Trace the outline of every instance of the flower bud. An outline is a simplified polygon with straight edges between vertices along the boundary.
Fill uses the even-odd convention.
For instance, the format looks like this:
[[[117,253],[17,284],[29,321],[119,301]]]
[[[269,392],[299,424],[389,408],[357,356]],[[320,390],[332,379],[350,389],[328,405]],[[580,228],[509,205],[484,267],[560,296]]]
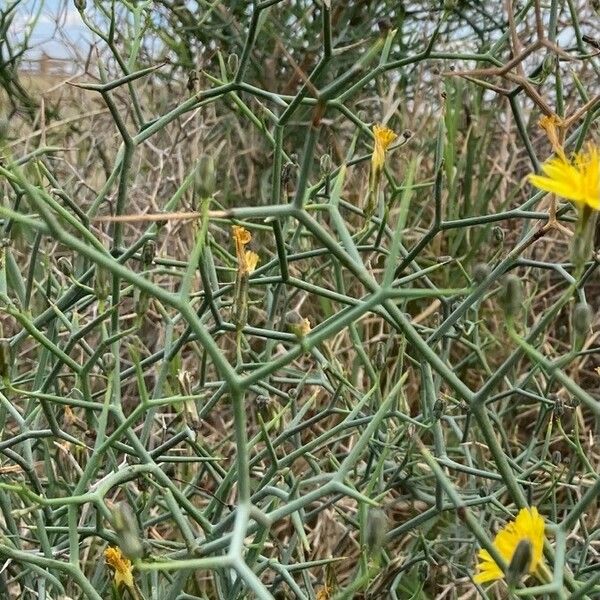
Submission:
[[[8,377],[12,364],[12,353],[10,345],[9,340],[5,338],[0,338],[0,376],[3,378]]]
[[[592,320],[592,312],[588,304],[584,303],[579,303],[574,307],[573,316],[573,327],[577,335],[583,337],[587,336],[590,331]]]
[[[68,277],[72,275],[73,269],[71,262],[66,256],[60,256],[57,261],[57,267],[61,273]]]
[[[386,343],[383,341],[378,341],[375,349],[375,353],[373,362],[374,366],[378,371],[384,368],[386,363]]]
[[[105,269],[99,266],[96,266],[96,271],[94,281],[94,288],[97,296],[99,300],[107,300],[110,290],[111,280],[111,273]]]
[[[329,154],[323,154],[320,159],[320,168],[321,176],[323,177],[327,176],[331,173],[333,165],[331,157]]]
[[[128,558],[134,560],[140,558],[143,553],[143,549],[140,537],[137,521],[133,513],[127,504],[121,503],[114,508],[112,512],[112,524],[115,530],[119,547],[124,555]]]
[[[113,354],[109,352],[102,355],[101,362],[101,366],[105,373],[111,372],[114,368],[116,363],[115,358]]]
[[[388,519],[384,511],[378,508],[369,507],[367,516],[365,542],[368,550],[374,554],[378,554],[383,546],[388,529],[389,526]]]
[[[498,245],[502,244],[505,238],[505,233],[503,229],[499,226],[494,226],[492,229],[492,233],[494,242]]]
[[[264,417],[267,417],[269,413],[269,409],[271,408],[272,404],[271,400],[268,396],[264,395],[258,395],[255,400],[258,412]]]
[[[77,10],[80,12],[84,11],[86,7],[86,0],[74,0],[74,4]]]
[[[482,283],[489,275],[491,271],[490,266],[486,263],[477,263],[473,268],[472,274],[473,280],[476,284]]]
[[[146,267],[150,266],[154,260],[156,252],[156,241],[153,239],[148,239],[144,244],[142,251],[142,257],[141,255],[143,265]]]
[[[517,276],[513,274],[508,274],[503,280],[499,298],[500,303],[507,317],[512,318],[518,315],[522,307],[523,297],[521,282]]]
[[[281,183],[284,188],[291,184],[294,179],[295,174],[295,170],[297,166],[295,162],[290,161],[284,164],[281,171]]]
[[[559,419],[564,415],[565,411],[565,407],[564,402],[562,399],[557,397],[554,404],[553,410],[555,418]]]
[[[198,79],[199,81],[198,72],[194,69],[188,73],[188,78],[187,82],[186,87],[189,92],[193,92],[197,89]]]
[[[210,198],[214,194],[216,183],[215,163],[212,156],[203,155],[200,161],[195,179],[195,190],[200,198]]]
[[[239,67],[239,56],[235,53],[231,53],[227,58],[227,69],[230,74],[234,76],[237,72]]]
[[[9,120],[4,115],[0,115],[0,142],[5,141],[8,137],[8,135],[10,124]]]
[[[435,421],[437,421],[442,417],[444,413],[445,405],[444,401],[441,399],[437,399],[433,407],[433,416]]]
[[[532,557],[532,543],[527,539],[521,539],[518,544],[514,552],[506,573],[506,579],[509,589],[517,585],[525,574],[528,573]]]

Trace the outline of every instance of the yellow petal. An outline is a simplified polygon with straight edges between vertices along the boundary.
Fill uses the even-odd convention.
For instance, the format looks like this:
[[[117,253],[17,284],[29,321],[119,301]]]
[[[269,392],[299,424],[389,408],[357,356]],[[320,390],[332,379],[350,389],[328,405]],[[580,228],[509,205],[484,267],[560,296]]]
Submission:
[[[254,272],[256,268],[259,261],[259,255],[252,251],[246,251],[244,257],[244,263],[243,267],[245,272],[250,273]]]
[[[558,157],[550,160],[541,167],[545,176],[531,174],[528,179],[533,185],[545,191],[553,193],[578,203],[586,205],[596,210],[600,210],[600,148],[590,143],[586,150],[575,155],[571,161],[568,160],[561,148],[557,150]]]
[[[397,138],[397,134],[388,128],[379,124],[373,125],[374,147],[372,157],[372,169],[376,172],[382,170],[385,160],[385,153],[388,148],[393,142]]]

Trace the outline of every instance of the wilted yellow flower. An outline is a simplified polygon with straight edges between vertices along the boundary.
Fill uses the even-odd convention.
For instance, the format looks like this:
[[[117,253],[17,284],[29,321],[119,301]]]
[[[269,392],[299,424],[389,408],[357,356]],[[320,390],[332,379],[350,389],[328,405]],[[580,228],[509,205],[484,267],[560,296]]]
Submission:
[[[252,273],[256,268],[259,261],[259,257],[258,254],[252,251],[246,251],[244,255],[244,265],[246,273]]]
[[[311,330],[311,326],[310,322],[308,318],[303,318],[298,328],[299,334],[303,337],[307,335]]]
[[[322,585],[324,586],[321,586],[316,594],[316,600],[329,600],[331,597],[331,592],[330,588],[326,585]]]
[[[560,124],[560,118],[556,115],[549,116],[545,115],[539,119],[539,125],[544,129],[553,148],[559,155],[563,153],[562,146],[559,140],[558,131]]]
[[[259,260],[259,256],[254,252],[245,250],[245,246],[251,241],[252,237],[250,232],[243,227],[234,225],[232,228],[232,234],[235,242],[236,250],[236,254],[239,269],[242,273],[247,274],[251,273],[255,270]]]
[[[371,162],[373,171],[377,172],[382,170],[385,162],[385,153],[389,147],[397,137],[397,134],[385,126],[380,124],[373,125],[374,145]]]
[[[510,522],[498,532],[493,541],[493,545],[509,566],[520,542],[525,541],[529,543],[531,551],[527,572],[534,573],[542,561],[542,557],[544,537],[544,520],[535,507],[520,510],[515,520]],[[478,571],[473,580],[479,584],[493,581],[504,578],[504,573],[487,550],[481,549],[478,554],[479,560]]]
[[[108,547],[104,552],[104,556],[107,564],[114,570],[114,582],[118,589],[122,584],[131,589],[134,588],[134,583],[132,571],[132,565],[129,559],[123,556],[121,550],[117,547]]]
[[[250,232],[243,227],[234,225],[232,227],[232,234],[235,242],[236,248],[236,253],[238,256],[242,253],[245,246],[251,241],[252,237]]]
[[[587,150],[576,154],[571,161],[561,152],[542,166],[542,170],[545,176],[533,174],[529,176],[529,181],[535,186],[545,191],[553,193],[570,200],[580,205],[587,206],[595,210],[600,210],[600,149],[596,146],[589,143]]]

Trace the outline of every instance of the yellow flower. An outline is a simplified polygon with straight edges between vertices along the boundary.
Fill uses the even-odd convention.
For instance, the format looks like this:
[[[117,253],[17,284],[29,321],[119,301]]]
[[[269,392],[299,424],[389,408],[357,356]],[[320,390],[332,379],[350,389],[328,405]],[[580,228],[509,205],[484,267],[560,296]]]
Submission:
[[[545,176],[531,174],[528,180],[535,186],[545,191],[553,193],[581,205],[590,207],[595,210],[600,210],[600,148],[590,143],[587,150],[576,154],[570,162],[563,153],[559,152],[557,157],[553,158],[542,166],[542,170]]]
[[[131,589],[134,588],[134,583],[132,571],[132,565],[129,559],[123,556],[121,550],[117,547],[108,547],[104,552],[106,563],[112,567],[114,571],[114,582],[118,589],[122,584]]]
[[[534,573],[542,561],[542,556],[544,537],[544,519],[539,514],[536,507],[529,509],[521,509],[515,520],[510,522],[498,532],[492,544],[509,565],[520,542],[524,540],[530,542],[531,552],[531,558],[528,568],[528,573]],[[480,584],[502,579],[505,575],[487,550],[481,549],[478,554],[479,560],[478,571],[473,580]]]
[[[385,153],[389,147],[397,137],[397,134],[385,126],[380,124],[373,125],[374,143],[374,147],[372,157],[372,168],[374,172],[382,171],[385,160]]]

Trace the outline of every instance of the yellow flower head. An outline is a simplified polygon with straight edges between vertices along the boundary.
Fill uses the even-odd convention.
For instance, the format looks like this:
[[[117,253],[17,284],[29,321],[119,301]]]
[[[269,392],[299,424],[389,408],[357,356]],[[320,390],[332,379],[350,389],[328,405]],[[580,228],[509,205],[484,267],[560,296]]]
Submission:
[[[129,559],[123,556],[121,550],[117,547],[109,547],[104,551],[104,556],[107,564],[111,566],[114,571],[114,582],[118,589],[122,584],[129,588],[134,588],[134,583],[132,571],[132,565]]]
[[[544,537],[544,520],[535,507],[530,509],[521,509],[515,520],[510,522],[498,532],[492,544],[509,565],[520,542],[524,540],[530,542],[531,552],[531,558],[528,568],[528,573],[534,573],[542,560],[542,556]],[[479,559],[478,571],[473,580],[480,584],[502,579],[505,575],[487,550],[481,549],[478,554]]]
[[[575,155],[571,162],[561,152],[542,166],[542,170],[545,175],[530,175],[529,180],[533,185],[545,191],[553,193],[583,206],[587,206],[595,210],[600,210],[600,148],[590,143],[586,150]]]
[[[385,126],[380,124],[373,125],[374,143],[374,147],[372,157],[372,169],[376,172],[382,170],[385,160],[385,153],[389,147],[397,137],[397,134]]]

